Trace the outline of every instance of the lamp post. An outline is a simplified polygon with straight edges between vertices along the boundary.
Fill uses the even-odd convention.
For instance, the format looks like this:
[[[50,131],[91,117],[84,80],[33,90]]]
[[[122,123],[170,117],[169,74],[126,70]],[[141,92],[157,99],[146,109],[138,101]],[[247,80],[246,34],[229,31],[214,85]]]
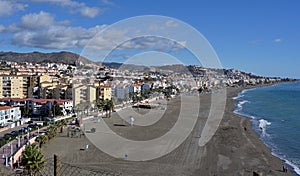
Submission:
[[[7,152],[5,155],[5,166],[8,167],[8,161]]]
[[[20,146],[20,136],[17,136],[16,138],[18,142],[17,143],[17,148],[21,147]]]
[[[10,144],[11,150],[11,157],[13,154],[13,144],[12,143]]]
[[[29,129],[28,128],[27,135],[27,139],[29,142],[29,137],[30,137],[29,133]]]

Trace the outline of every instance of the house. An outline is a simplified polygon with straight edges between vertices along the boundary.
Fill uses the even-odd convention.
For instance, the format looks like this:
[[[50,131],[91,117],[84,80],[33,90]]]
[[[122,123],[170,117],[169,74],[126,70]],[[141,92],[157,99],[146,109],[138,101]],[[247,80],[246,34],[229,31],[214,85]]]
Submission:
[[[21,112],[19,107],[4,106],[0,106],[0,126],[3,127],[15,122],[19,121],[21,118]]]

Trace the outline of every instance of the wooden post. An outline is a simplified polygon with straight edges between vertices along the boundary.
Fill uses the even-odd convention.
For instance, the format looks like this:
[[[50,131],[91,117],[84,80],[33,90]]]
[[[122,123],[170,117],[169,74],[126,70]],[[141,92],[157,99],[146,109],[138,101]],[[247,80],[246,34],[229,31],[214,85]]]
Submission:
[[[58,155],[54,154],[54,176],[60,176],[60,163]]]

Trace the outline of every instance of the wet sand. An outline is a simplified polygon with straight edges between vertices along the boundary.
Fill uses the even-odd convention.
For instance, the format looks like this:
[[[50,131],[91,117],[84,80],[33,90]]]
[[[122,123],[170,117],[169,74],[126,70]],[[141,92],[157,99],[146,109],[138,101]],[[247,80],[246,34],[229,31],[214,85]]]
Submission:
[[[206,176],[211,175],[253,175],[253,172],[261,172],[265,175],[293,175],[290,173],[285,173],[281,172],[283,164],[281,160],[272,155],[270,150],[260,141],[258,136],[252,129],[250,119],[237,115],[233,113],[235,100],[232,99],[243,89],[240,88],[227,88],[227,99],[224,116],[217,131],[210,141],[205,146],[201,147],[198,144],[199,138],[208,116],[211,103],[211,95],[203,93],[200,97],[200,108],[198,117],[195,125],[190,134],[182,144],[174,150],[166,155],[149,161],[132,161],[124,160],[125,157],[115,158],[103,152],[93,145],[88,139],[92,134],[87,134],[88,137],[74,138],[68,138],[65,132],[48,143],[42,148],[46,158],[52,158],[54,153],[59,155],[62,162],[71,164],[85,169],[114,171],[126,175],[156,175],[176,176],[179,175],[202,175]],[[180,110],[180,101],[176,99],[168,102],[167,110],[159,121],[148,126],[135,126],[131,127],[128,123],[120,118],[117,113],[113,113],[111,118],[105,118],[103,119],[113,131],[119,135],[129,139],[138,141],[156,139],[169,131],[178,119],[178,114]],[[143,114],[147,114],[147,110],[140,110],[136,113]],[[83,150],[87,143],[89,146],[88,150]],[[86,130],[90,130],[88,125],[85,125]]]

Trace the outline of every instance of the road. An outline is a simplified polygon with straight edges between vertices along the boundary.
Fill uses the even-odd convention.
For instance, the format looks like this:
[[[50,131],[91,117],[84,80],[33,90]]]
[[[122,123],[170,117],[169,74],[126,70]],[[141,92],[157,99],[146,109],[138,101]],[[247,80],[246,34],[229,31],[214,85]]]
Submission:
[[[29,126],[27,124],[23,124],[23,125],[12,128],[10,128],[7,130],[0,132],[0,139],[2,137],[7,133],[9,133],[13,131],[17,131],[22,128],[25,127]]]

